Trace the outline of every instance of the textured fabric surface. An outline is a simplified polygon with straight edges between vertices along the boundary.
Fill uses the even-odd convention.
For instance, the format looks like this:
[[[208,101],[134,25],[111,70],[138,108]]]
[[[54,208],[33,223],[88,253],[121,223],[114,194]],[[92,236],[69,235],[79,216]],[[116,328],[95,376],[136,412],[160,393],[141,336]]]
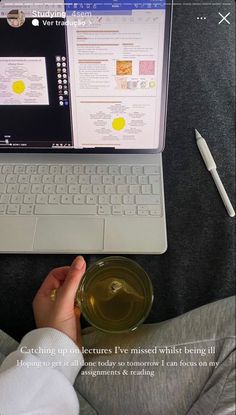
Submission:
[[[161,321],[178,315],[203,304],[234,294],[234,243],[233,239],[234,219],[228,217],[211,177],[204,165],[195,142],[193,128],[197,128],[206,139],[218,166],[218,171],[233,203],[234,173],[234,2],[227,6],[217,5],[197,6],[189,2],[186,6],[176,5],[174,11],[168,112],[166,146],[163,157],[167,222],[168,228],[168,251],[162,256],[133,256],[148,272],[154,285],[155,300],[147,322]],[[0,255],[1,296],[0,305],[0,327],[19,340],[23,334],[34,328],[31,304],[34,295],[45,276],[51,268],[72,263],[73,255]],[[229,18],[232,24],[223,23],[219,25],[220,18],[218,11],[225,15],[231,11]],[[86,260],[91,263],[100,256],[86,256]],[[198,20],[197,16],[207,16],[207,21]]]
[[[81,352],[77,345],[65,334],[53,328],[44,327],[27,333],[23,338],[17,349],[12,353],[8,354],[0,367],[0,413],[6,415],[18,415],[22,414],[29,415],[63,415],[67,414],[74,415],[79,415],[79,405],[76,393],[73,387],[75,379],[84,363],[84,360]],[[2,341],[6,353],[6,345],[9,340],[9,350],[12,346],[9,338],[4,333],[0,331],[0,354],[2,353],[1,346]]]
[[[214,415],[235,415],[235,297],[230,297],[204,306],[162,323],[141,325],[136,331],[126,334],[105,334],[93,328],[87,328],[83,331],[84,349],[89,352],[84,353],[85,365],[77,377],[74,384],[80,403],[80,415],[118,415],[122,414],[137,415]],[[42,345],[48,347],[53,340],[53,348],[62,348],[68,343],[63,334],[54,336],[56,331],[48,328],[33,331],[25,336],[21,344],[29,347]],[[2,379],[4,383],[4,370],[11,365],[13,371],[8,380],[10,388],[6,388],[3,400],[7,406],[9,389],[16,399],[20,399],[9,379],[16,380],[19,375],[24,383],[26,376],[33,379],[35,368],[26,369],[19,374],[13,366],[16,356],[16,352],[10,354],[1,367]],[[50,393],[45,400],[38,399],[38,407],[44,407],[45,413],[54,413],[55,408],[51,406],[54,400],[59,403],[59,388],[49,391],[53,396],[50,401]],[[6,355],[12,351],[13,343],[11,338],[0,330],[0,360],[1,353]],[[35,377],[32,385],[33,395],[38,396],[38,386],[44,388],[44,381]],[[72,361],[69,353],[58,360],[63,362]],[[49,368],[40,368],[41,378]],[[54,359],[40,355],[40,359],[50,361]],[[57,377],[57,368],[49,375]],[[35,407],[33,399],[28,408]],[[64,403],[67,404],[66,396],[64,393]],[[29,361],[28,355],[22,359]],[[74,407],[71,401],[71,412]],[[66,413],[60,409],[59,413]]]
[[[102,333],[92,328],[85,329],[83,338],[86,348],[111,349],[113,354],[105,355],[103,353],[83,356],[87,365],[76,378],[75,387],[100,415],[118,414],[141,415],[235,415],[235,297],[231,297],[204,306],[162,323],[142,325],[139,329],[126,335],[120,334],[114,335]],[[89,373],[103,370],[108,371],[112,369],[125,374],[118,375],[105,374],[98,376],[93,376]],[[157,349],[154,353],[142,354],[132,353],[132,348],[153,349],[156,345]],[[114,369],[108,366],[89,367],[89,363],[105,363],[109,361],[115,363]],[[114,352],[116,347],[129,350],[127,354]],[[133,362],[144,363],[149,363],[149,366],[129,366]],[[160,351],[166,347],[172,352],[164,354]],[[160,361],[158,366],[150,365]],[[133,369],[136,375],[130,373]],[[137,375],[143,370],[143,374]],[[112,390],[112,394],[107,393]],[[123,365],[119,366],[122,361]]]

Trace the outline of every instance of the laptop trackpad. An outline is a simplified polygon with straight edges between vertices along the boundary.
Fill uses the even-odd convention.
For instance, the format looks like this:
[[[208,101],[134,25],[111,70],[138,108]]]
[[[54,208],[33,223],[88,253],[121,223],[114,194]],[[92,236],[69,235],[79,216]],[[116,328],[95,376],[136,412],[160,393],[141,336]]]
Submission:
[[[66,251],[81,252],[103,250],[104,219],[100,219],[77,216],[76,215],[66,216],[44,216],[38,217],[34,243],[34,251]]]
[[[5,215],[0,217],[0,232],[1,236],[0,241],[0,251],[5,252],[31,252],[32,250],[34,235],[36,224],[36,218],[32,216],[11,216]]]

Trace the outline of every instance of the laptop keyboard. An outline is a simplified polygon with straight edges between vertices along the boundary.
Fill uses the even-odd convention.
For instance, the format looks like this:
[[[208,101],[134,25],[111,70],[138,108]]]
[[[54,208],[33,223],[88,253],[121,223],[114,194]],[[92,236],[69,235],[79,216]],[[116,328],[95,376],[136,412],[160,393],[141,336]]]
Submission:
[[[6,165],[0,164],[0,215],[7,215],[119,215],[162,216],[160,168],[152,165],[91,165],[87,164],[73,165]]]

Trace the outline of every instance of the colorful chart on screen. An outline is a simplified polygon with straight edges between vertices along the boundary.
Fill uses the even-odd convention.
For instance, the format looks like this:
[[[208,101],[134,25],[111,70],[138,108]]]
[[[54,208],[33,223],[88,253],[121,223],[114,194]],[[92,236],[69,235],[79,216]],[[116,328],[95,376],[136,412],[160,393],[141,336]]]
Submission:
[[[47,83],[46,66],[44,57],[0,57],[0,77],[1,81],[0,86],[0,105],[49,105],[48,88]]]

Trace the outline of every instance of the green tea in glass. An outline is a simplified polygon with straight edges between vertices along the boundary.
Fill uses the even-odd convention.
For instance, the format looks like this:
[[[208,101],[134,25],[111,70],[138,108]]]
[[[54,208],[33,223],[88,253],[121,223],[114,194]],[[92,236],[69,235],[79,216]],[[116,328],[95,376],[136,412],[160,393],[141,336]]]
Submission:
[[[93,326],[103,331],[116,333],[130,331],[134,330],[145,320],[149,313],[153,302],[153,291],[152,284],[148,276],[141,266],[135,262],[127,258],[118,256],[111,256],[100,260],[88,268],[79,286],[76,298],[76,302],[86,320]]]

